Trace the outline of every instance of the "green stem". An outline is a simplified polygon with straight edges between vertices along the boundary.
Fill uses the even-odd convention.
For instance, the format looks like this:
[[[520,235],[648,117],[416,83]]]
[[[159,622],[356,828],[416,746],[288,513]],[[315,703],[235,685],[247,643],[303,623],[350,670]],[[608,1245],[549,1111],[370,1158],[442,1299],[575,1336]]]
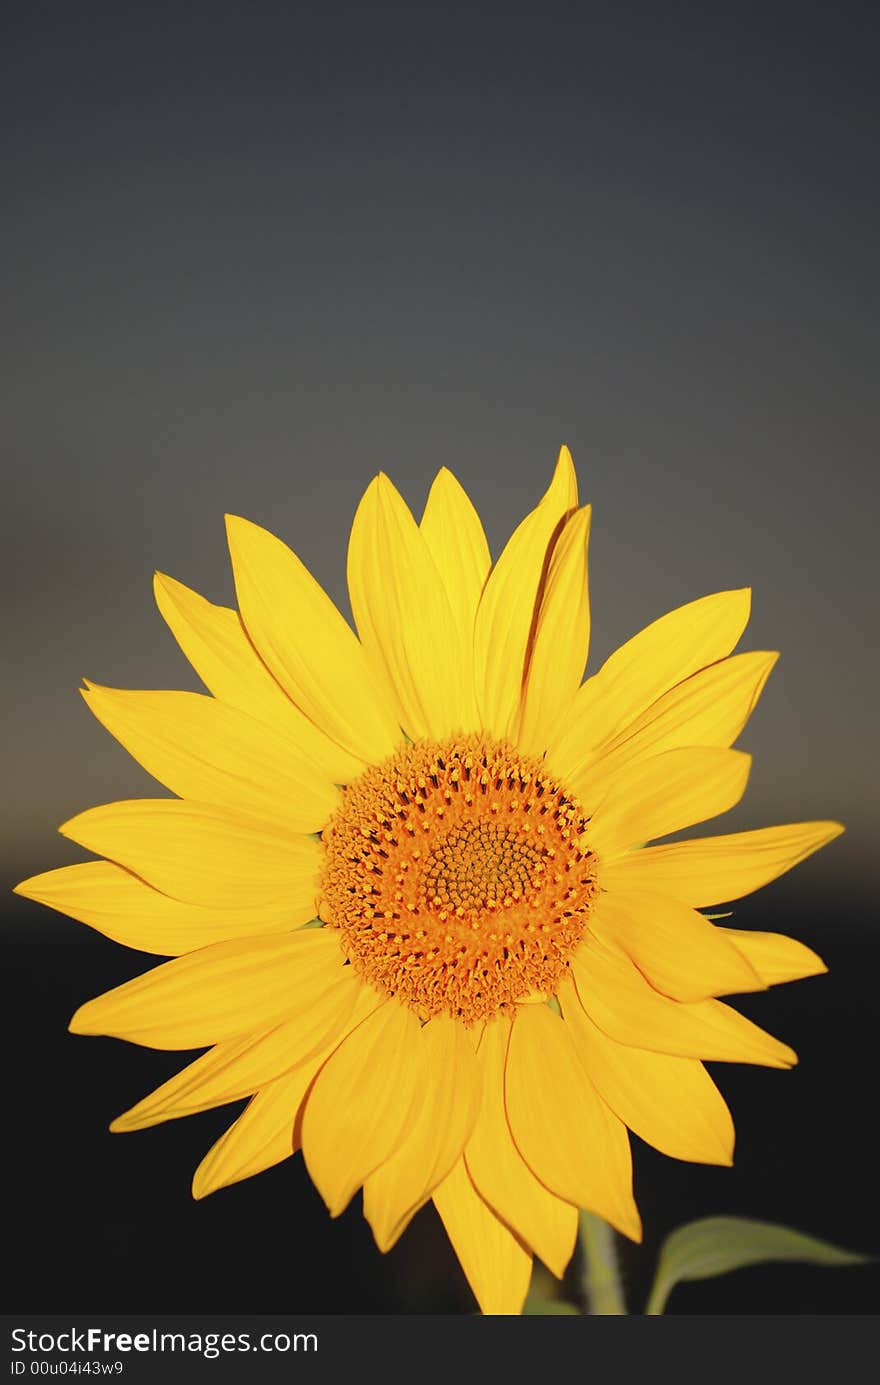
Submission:
[[[581,1211],[579,1215],[579,1238],[582,1254],[583,1282],[589,1313],[593,1315],[623,1315],[627,1313],[620,1275],[614,1230],[603,1219],[587,1211]]]

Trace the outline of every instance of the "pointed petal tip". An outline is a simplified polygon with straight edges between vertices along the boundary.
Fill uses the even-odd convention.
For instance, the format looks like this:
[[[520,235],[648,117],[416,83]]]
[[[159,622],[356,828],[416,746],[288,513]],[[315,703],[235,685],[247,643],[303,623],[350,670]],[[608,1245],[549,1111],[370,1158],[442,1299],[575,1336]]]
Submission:
[[[845,824],[835,820],[814,820],[816,821],[791,824],[792,827],[799,827],[803,829],[812,828],[814,835],[813,844],[810,845],[804,856],[800,857],[798,863],[838,838],[847,830]]]
[[[389,478],[385,472],[379,470],[369,481],[361,494],[356,507],[356,514],[368,514],[371,506],[374,507],[383,495],[387,495],[393,488]]]
[[[232,513],[224,513],[224,522],[228,546],[231,548],[235,542],[244,540],[255,535],[269,536],[274,540],[276,536],[262,526],[243,516]]]
[[[174,587],[178,585],[175,580],[167,574],[157,569],[153,575],[153,587],[154,595],[158,598],[160,594],[167,595],[173,594]]]
[[[11,892],[39,903],[54,907],[53,901],[55,897],[52,887],[53,878],[61,872],[54,870],[50,870],[27,878],[18,883],[11,888]]]
[[[461,483],[449,467],[443,465],[437,471],[431,483],[429,490],[429,497],[436,494],[444,489],[458,495],[463,495],[467,500],[467,496]]]
[[[88,1012],[91,1002],[88,1002],[76,1010],[70,1019],[68,1025],[68,1032],[79,1035],[94,1035],[99,1032],[89,1023],[88,1016]]]
[[[625,1236],[636,1244],[641,1244],[644,1237],[643,1224],[640,1216],[636,1210],[634,1210],[632,1216],[621,1222],[617,1229]]]
[[[191,1193],[194,1200],[200,1201],[225,1185],[222,1181],[217,1181],[211,1165],[215,1162],[210,1158],[216,1149],[215,1145],[204,1157],[195,1170],[193,1176],[191,1186]]]
[[[558,477],[567,481],[572,507],[577,506],[577,475],[572,455],[567,445],[563,444],[560,449],[554,471],[554,480]]]
[[[377,496],[380,500],[409,509],[399,490],[391,478],[385,471],[381,470],[377,474],[367,491],[374,489]]]
[[[799,1061],[798,1055],[793,1048],[781,1041],[776,1041],[777,1047],[777,1061],[771,1065],[769,1062],[765,1065],[775,1067],[779,1070],[789,1071],[798,1065]]]
[[[753,591],[752,586],[744,586],[739,588],[731,588],[714,594],[716,600],[720,598],[725,598],[729,601],[735,601],[743,607],[744,617],[743,626],[747,624],[751,614]],[[712,600],[710,596],[705,600]]]
[[[592,512],[592,505],[588,503],[578,508],[572,516],[569,522],[583,532],[584,539],[588,534],[591,526]]]
[[[314,1183],[331,1219],[337,1219],[347,1208],[355,1194],[356,1190],[343,1198],[329,1198],[325,1192],[316,1181],[309,1169],[309,1175]],[[308,1160],[306,1164],[308,1169]]]

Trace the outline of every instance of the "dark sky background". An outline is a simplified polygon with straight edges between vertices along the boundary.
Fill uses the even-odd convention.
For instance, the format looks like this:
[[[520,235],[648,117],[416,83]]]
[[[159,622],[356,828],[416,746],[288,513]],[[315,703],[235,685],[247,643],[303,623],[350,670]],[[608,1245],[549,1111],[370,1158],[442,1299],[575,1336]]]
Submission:
[[[83,855],[53,831],[69,815],[95,803],[154,792],[156,787],[92,719],[75,691],[83,675],[116,686],[197,687],[152,604],[151,575],[159,567],[218,600],[232,599],[221,516],[232,509],[280,532],[344,607],[345,542],[359,494],[382,467],[419,509],[437,467],[450,465],[481,510],[494,552],[544,487],[561,441],[570,443],[593,511],[592,578],[595,657],[665,610],[717,588],[753,584],[756,604],[745,647],[783,650],[744,746],[757,756],[750,789],[730,828],[822,816],[847,822],[843,840],[738,912],[739,926],[782,926],[831,951],[836,977],[802,986],[803,1002],[762,1000],[762,1023],[793,1004],[809,1048],[823,984],[823,1040],[850,1017],[833,1064],[813,1037],[818,1088],[755,1080],[783,1125],[851,1119],[867,1051],[877,1053],[865,973],[876,966],[877,436],[878,52],[876,11],[870,4],[442,6],[247,4],[132,5],[12,5],[1,51],[4,120],[2,511],[0,515],[7,667],[0,694],[7,782],[0,863],[7,883]],[[33,1063],[25,1088],[58,1086],[54,1045],[91,1097],[88,1172],[98,1191],[119,1174],[120,1144],[94,1127],[139,1095],[126,1048],[65,1037],[68,1009],[144,962],[18,899],[7,910]],[[772,1183],[772,1162],[733,1198],[766,1215],[791,1185],[790,1220],[867,1247],[866,1204],[880,1239],[865,1127],[850,1129],[848,1161],[862,1140],[861,1172],[835,1154],[817,1193],[810,1150],[796,1147],[802,1184]],[[190,1167],[148,1131],[153,1164],[185,1194]],[[86,1307],[101,1303],[113,1276],[96,1268]],[[76,1107],[67,1144],[82,1151],[86,1119]],[[143,1090],[166,1071],[139,1055]],[[29,1303],[47,1282],[35,1260]],[[26,1181],[38,1135],[20,1151]],[[70,995],[56,995],[62,953]],[[724,1209],[718,1194],[690,1214]]]

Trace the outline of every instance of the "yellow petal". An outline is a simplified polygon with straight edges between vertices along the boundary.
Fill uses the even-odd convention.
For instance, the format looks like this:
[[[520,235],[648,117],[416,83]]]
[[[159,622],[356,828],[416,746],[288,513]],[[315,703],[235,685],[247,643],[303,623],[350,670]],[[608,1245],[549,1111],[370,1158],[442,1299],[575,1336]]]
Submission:
[[[296,1016],[265,1032],[247,1035],[218,1044],[114,1120],[109,1128],[114,1132],[133,1131],[198,1112],[252,1095],[271,1081],[323,1051],[335,1035],[341,1040],[361,987],[351,967],[341,966],[322,988],[316,990],[306,1007]]]
[[[626,953],[655,989],[676,1000],[690,1002],[721,995],[742,993],[762,989],[763,984],[756,970],[724,933],[691,907],[669,897],[647,892],[616,892],[599,896],[591,913],[590,926],[594,934],[603,939],[608,937]]]
[[[473,627],[481,593],[491,566],[490,552],[478,514],[466,493],[452,473],[445,466],[437,474],[430,490],[420,525],[422,535],[444,585],[448,599],[472,660]]]
[[[78,1008],[69,1025],[73,1033],[110,1035],[158,1049],[195,1049],[270,1027],[307,1009],[321,989],[332,984],[343,963],[338,937],[326,929],[306,929],[283,935],[220,943],[168,962],[109,991]]]
[[[411,739],[439,738],[456,731],[477,729],[472,683],[470,642],[453,610],[431,552],[410,511],[388,477],[380,473],[368,487],[358,507],[352,527],[348,555],[348,581],[352,609],[360,639],[381,679],[390,689],[398,721]]]
[[[510,1020],[499,1018],[486,1026],[478,1053],[482,1077],[482,1099],[478,1117],[465,1151],[466,1165],[476,1189],[492,1209],[547,1266],[560,1279],[572,1256],[577,1234],[577,1209],[558,1197],[537,1180],[515,1146],[504,1106],[504,1075],[511,1025]]]
[[[778,1041],[736,1011],[714,999],[685,1003],[671,1000],[654,989],[629,960],[590,938],[575,952],[571,969],[583,1007],[596,1025],[617,1042],[675,1056],[759,1064],[779,1068],[792,1067],[798,1060],[792,1048]]]
[[[483,590],[475,621],[474,648],[477,697],[483,728],[495,736],[508,737],[518,718],[529,645],[541,590],[552,548],[567,516],[577,506],[577,485],[570,453],[565,447],[561,450],[551,484],[539,504],[517,527],[494,566]]]
[[[641,1223],[632,1192],[631,1154],[626,1129],[598,1094],[579,1057],[570,1033],[560,1017],[546,1006],[519,1006],[512,1028],[505,1073],[505,1101],[510,1126],[519,1151],[537,1177],[561,1198],[598,1214],[629,1238],[641,1241]]]
[[[196,1169],[192,1186],[193,1197],[198,1200],[221,1188],[255,1175],[283,1161],[296,1151],[295,1130],[297,1115],[307,1088],[321,1062],[319,1057],[274,1080],[253,1097],[242,1114],[211,1148]]]
[[[591,508],[586,506],[573,514],[567,521],[551,554],[546,580],[540,600],[533,642],[528,654],[520,724],[516,742],[527,753],[540,755],[568,710],[581,682],[587,660],[590,632],[590,613],[588,589],[588,548]]]
[[[725,936],[742,954],[757,973],[765,985],[769,986],[825,973],[828,969],[823,960],[803,943],[782,934],[725,928],[715,930]]]
[[[569,979],[558,989],[563,1015],[581,1059],[601,1096],[613,1111],[639,1137],[670,1157],[701,1163],[729,1165],[733,1162],[734,1128],[729,1109],[702,1064],[696,1059],[675,1057],[616,1043],[592,1022],[582,1006],[573,983]]]
[[[299,1146],[301,1108],[305,1095],[321,1066],[353,1027],[374,1011],[379,998],[368,988],[361,986],[352,1012],[341,1034],[336,1035],[323,1050],[289,1072],[274,1080],[256,1094],[240,1117],[211,1148],[196,1171],[193,1182],[193,1196],[198,1200],[221,1187],[254,1175],[290,1157]]]
[[[522,1312],[531,1276],[532,1257],[517,1238],[492,1211],[476,1190],[467,1171],[464,1160],[460,1159],[434,1193],[433,1200],[457,1256],[482,1313],[486,1315],[518,1315]]]
[[[123,865],[172,897],[207,907],[220,908],[274,902],[279,906],[305,910],[307,919],[315,916],[317,879],[323,858],[319,842],[252,819],[236,817],[212,805],[169,800],[129,800],[88,810],[60,826],[59,832],[85,848]]]
[[[686,747],[672,750],[632,763],[617,775],[594,811],[586,836],[590,848],[606,859],[632,845],[674,832],[727,811],[739,801],[745,789],[752,758],[738,751],[713,747]]]
[[[555,771],[571,779],[592,756],[593,751],[614,738],[664,693],[698,670],[727,656],[739,640],[748,620],[750,608],[750,589],[715,594],[678,608],[651,624],[614,652],[594,676],[586,680],[576,696],[568,719],[548,746],[548,762]]]
[[[127,947],[162,956],[174,956],[219,942],[254,934],[285,933],[309,921],[314,915],[314,905],[287,901],[248,905],[230,909],[208,908],[170,898],[113,862],[99,860],[75,864],[32,877],[15,887],[15,892],[68,915]]]
[[[309,1095],[302,1118],[303,1153],[311,1177],[333,1216],[339,1215],[366,1178],[398,1148],[414,1122],[422,1068],[422,1051],[418,1041],[419,1022],[414,1012],[390,999],[353,1031],[322,1068]]]
[[[480,1100],[479,1076],[474,1049],[463,1026],[450,1018],[437,1016],[424,1025],[416,1039],[422,1050],[420,1064],[423,1074],[423,1096],[414,1123],[391,1156],[368,1177],[364,1186],[364,1215],[371,1226],[379,1249],[386,1252],[397,1240],[417,1211],[425,1204],[459,1158],[474,1125]]]
[[[631,852],[603,869],[603,884],[606,889],[644,889],[668,894],[696,907],[706,907],[738,899],[767,884],[840,835],[844,829],[841,824],[831,821],[818,821],[779,826],[732,834],[659,845]]]
[[[752,711],[778,657],[776,653],[759,652],[735,655],[692,675],[653,703],[612,741],[599,748],[577,773],[567,778],[566,782],[590,812],[618,774],[632,762],[675,748],[687,746],[708,746],[729,747],[737,739]]]
[[[319,832],[338,805],[341,794],[324,772],[309,760],[297,744],[269,726],[211,697],[182,691],[134,691],[106,688],[90,683],[82,696],[94,714],[146,770],[178,796],[256,814],[294,832]]]
[[[208,689],[217,699],[270,725],[295,743],[311,761],[322,768],[332,783],[346,784],[363,772],[365,759],[350,754],[318,728],[290,699],[262,661],[246,633],[238,612],[212,603],[174,579],[157,572],[154,583],[156,602],[179,646]]]
[[[391,756],[401,737],[387,697],[374,678],[365,651],[335,606],[298,558],[284,543],[262,528],[236,516],[227,516],[227,531],[240,611],[246,628],[260,656],[288,694],[315,724],[352,754],[374,764]]]

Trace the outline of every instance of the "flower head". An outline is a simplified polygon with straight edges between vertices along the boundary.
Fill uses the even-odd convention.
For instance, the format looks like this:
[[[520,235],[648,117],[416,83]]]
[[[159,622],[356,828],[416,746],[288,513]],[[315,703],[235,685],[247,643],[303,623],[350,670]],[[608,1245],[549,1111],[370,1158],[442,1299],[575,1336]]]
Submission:
[[[702,910],[740,898],[784,872],[843,830],[829,821],[647,845],[725,812],[744,794],[750,757],[730,748],[753,708],[777,655],[733,652],[749,617],[749,591],[725,591],[671,611],[623,645],[585,682],[589,632],[587,565],[590,507],[578,507],[574,467],[564,447],[548,490],[492,564],[479,517],[449,471],[438,473],[419,524],[384,474],[369,485],[352,524],[347,573],[357,635],[294,554],[274,535],[238,517],[227,522],[239,610],[217,607],[168,577],[156,576],[158,607],[210,694],[86,687],[83,695],[100,722],[176,797],[120,802],[80,813],[60,831],[101,858],[36,876],[17,888],[131,947],[173,959],[80,1007],[70,1023],[74,1033],[112,1035],[154,1048],[208,1051],[113,1122],[113,1130],[133,1130],[248,1097],[248,1105],[198,1166],[192,1190],[198,1198],[301,1152],[332,1215],[342,1212],[359,1188],[379,1249],[388,1250],[423,1204],[433,1199],[483,1311],[519,1312],[535,1253],[559,1276],[574,1249],[578,1208],[587,1208],[638,1241],[628,1129],[674,1158],[725,1165],[733,1160],[732,1118],[702,1059],[791,1067],[795,1053],[717,998],[824,971],[814,953],[787,937],[716,926]]]

